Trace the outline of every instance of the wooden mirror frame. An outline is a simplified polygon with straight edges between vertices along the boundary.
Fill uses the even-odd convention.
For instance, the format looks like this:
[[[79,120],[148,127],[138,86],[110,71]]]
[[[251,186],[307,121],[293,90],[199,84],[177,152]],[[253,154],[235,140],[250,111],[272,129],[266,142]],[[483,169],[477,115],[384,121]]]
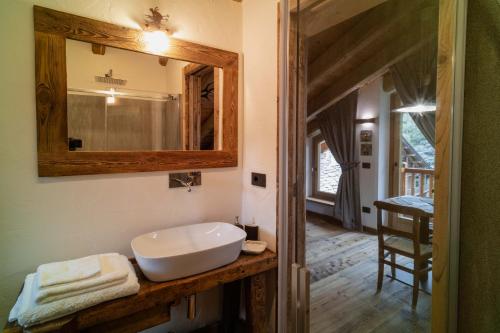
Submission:
[[[162,171],[188,169],[231,167],[238,166],[238,54],[169,37],[169,48],[164,52],[148,52],[143,39],[143,31],[128,28],[41,7],[34,7],[36,100],[38,169],[38,176],[44,177],[116,173]],[[151,54],[223,68],[223,96],[222,145],[220,150],[202,151],[138,151],[130,152],[122,151],[100,152],[68,151],[67,105],[66,48],[66,39],[70,39],[128,50]]]

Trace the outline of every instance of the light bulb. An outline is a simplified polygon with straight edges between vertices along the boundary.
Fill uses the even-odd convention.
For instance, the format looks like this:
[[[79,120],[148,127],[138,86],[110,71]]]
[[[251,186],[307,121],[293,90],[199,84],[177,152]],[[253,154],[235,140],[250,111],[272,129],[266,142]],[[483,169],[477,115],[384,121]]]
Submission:
[[[115,94],[115,90],[116,89],[112,88],[110,90],[110,96],[107,96],[106,99],[106,103],[109,104],[114,104],[116,100],[115,99],[114,92]]]
[[[163,53],[168,49],[169,45],[169,38],[165,32],[161,31],[147,31],[143,33],[144,35],[144,40],[146,48],[149,52],[156,53]]]
[[[106,103],[109,104],[114,104],[115,102],[115,97],[113,96],[107,96],[106,99]]]

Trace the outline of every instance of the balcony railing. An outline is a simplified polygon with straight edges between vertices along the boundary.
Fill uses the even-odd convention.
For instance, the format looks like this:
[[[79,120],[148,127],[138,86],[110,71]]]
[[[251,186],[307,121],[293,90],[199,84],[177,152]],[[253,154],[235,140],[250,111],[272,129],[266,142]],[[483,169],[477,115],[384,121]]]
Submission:
[[[434,197],[434,169],[412,168],[407,168],[403,167],[401,170],[401,191],[402,195],[416,195],[424,197]]]

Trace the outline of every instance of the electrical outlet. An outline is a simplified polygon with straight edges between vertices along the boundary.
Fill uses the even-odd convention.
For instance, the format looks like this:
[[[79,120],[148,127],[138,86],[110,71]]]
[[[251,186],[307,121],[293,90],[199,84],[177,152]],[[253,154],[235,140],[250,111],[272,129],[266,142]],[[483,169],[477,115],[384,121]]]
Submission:
[[[362,212],[364,213],[368,213],[368,214],[371,212],[371,208],[369,207],[363,206],[362,208]]]

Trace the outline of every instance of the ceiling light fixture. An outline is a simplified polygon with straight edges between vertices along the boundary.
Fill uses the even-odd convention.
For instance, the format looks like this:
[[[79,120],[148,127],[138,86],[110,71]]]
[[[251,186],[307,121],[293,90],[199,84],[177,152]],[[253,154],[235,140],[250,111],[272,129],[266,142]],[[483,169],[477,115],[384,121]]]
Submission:
[[[436,105],[432,104],[416,104],[418,105],[408,106],[404,106],[393,110],[393,112],[406,113],[419,113],[436,111]]]
[[[358,124],[376,123],[377,118],[362,118],[361,119],[357,119],[356,118],[355,123]]]
[[[158,7],[149,8],[150,14],[145,16],[144,30],[143,37],[145,46],[148,51],[152,53],[161,54],[168,50],[169,44],[169,37],[172,33],[172,29],[168,25],[169,20],[170,16],[161,14]]]
[[[153,53],[157,53],[161,54],[167,50],[169,46],[169,38],[165,32],[157,30],[158,31],[146,31],[143,33],[145,46],[149,52]]]

